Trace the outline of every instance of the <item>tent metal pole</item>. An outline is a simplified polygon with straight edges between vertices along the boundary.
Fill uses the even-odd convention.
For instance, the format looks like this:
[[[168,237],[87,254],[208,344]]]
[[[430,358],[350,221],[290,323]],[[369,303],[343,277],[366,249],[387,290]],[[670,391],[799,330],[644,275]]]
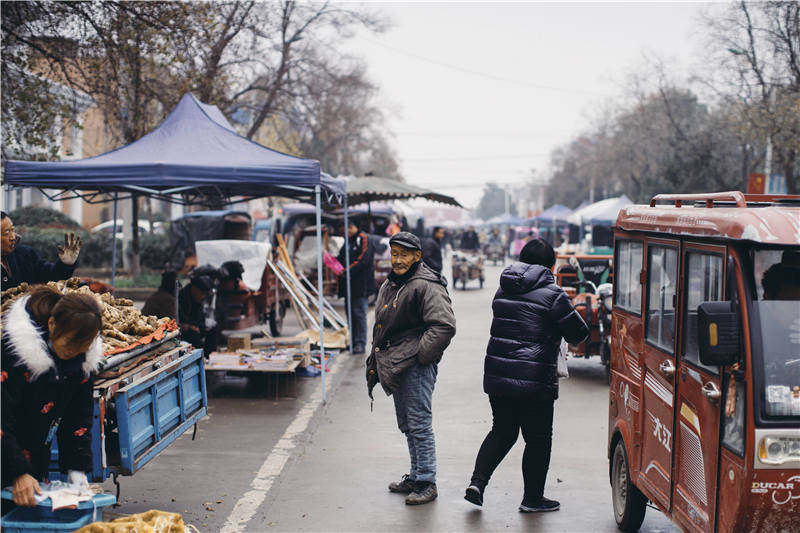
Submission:
[[[114,192],[113,211],[112,240],[112,255],[111,278],[111,286],[115,288],[115,283],[117,259],[117,240],[116,236],[117,228],[117,219],[118,197],[118,193]]]
[[[350,266],[349,237],[348,204],[346,195],[344,198],[344,232],[345,240],[346,294],[346,305],[348,332],[348,345],[350,353],[352,354],[353,348],[353,330],[352,319],[351,278]]]
[[[325,322],[323,302],[323,255],[321,203],[321,188],[318,184],[315,188],[316,220],[317,254],[317,277],[318,299],[319,323],[319,347],[321,371],[321,383],[322,403],[326,404],[325,376],[326,372],[326,367],[324,343],[324,327]]]

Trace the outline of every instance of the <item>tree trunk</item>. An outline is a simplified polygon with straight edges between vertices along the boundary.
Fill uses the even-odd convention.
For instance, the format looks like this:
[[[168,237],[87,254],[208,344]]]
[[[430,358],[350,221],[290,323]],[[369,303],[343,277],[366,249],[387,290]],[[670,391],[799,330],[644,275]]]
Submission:
[[[798,178],[796,170],[797,155],[797,151],[793,149],[789,150],[783,166],[787,189],[788,194],[794,195],[800,193],[800,187],[798,187]]]

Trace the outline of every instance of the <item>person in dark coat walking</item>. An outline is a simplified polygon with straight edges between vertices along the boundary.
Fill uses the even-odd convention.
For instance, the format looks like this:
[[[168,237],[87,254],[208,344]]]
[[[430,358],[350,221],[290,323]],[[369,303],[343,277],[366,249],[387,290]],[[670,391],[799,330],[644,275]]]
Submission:
[[[42,260],[33,248],[19,244],[19,237],[15,232],[13,222],[5,212],[0,212],[0,226],[1,230],[0,251],[2,258],[2,286],[3,290],[15,287],[24,282],[35,284],[68,279],[73,275],[82,243],[81,238],[73,233],[65,234],[65,244],[58,247],[58,260],[54,263]]]
[[[460,247],[462,250],[469,251],[478,251],[480,248],[480,244],[479,237],[473,226],[470,226],[467,231],[464,232],[461,238]]]
[[[88,484],[86,473],[92,469],[92,404],[93,377],[103,359],[101,308],[92,296],[81,294],[63,294],[46,287],[41,287],[11,304],[3,319],[1,388],[2,404],[2,486],[13,485],[14,504],[25,506],[35,506],[34,494],[41,494],[38,481],[47,478],[52,438],[58,438],[60,472],[66,473],[70,482],[82,485]]]
[[[499,288],[492,303],[494,317],[484,365],[484,391],[488,394],[493,416],[492,428],[479,450],[470,484],[464,498],[477,505],[482,505],[484,490],[493,472],[517,440],[520,430],[526,443],[523,458],[524,497],[518,509],[523,512],[555,511],[560,508],[559,502],[544,498],[544,487],[551,454],[554,401],[558,398],[557,360],[562,337],[571,344],[577,344],[587,337],[589,330],[563,289],[556,284],[551,270],[555,262],[555,255],[551,246],[543,239],[534,239],[524,246],[520,254],[520,261],[506,268],[501,275]]]
[[[350,270],[352,327],[353,354],[364,354],[366,346],[367,326],[367,315],[369,298],[375,291],[374,257],[375,249],[374,238],[359,230],[357,223],[351,219],[348,222],[348,234],[350,249],[349,254],[350,264],[347,265],[344,245],[338,255],[338,260],[345,268]],[[339,277],[338,295],[346,298],[346,270]]]
[[[436,273],[441,274],[443,266],[442,245],[443,247],[442,241],[444,237],[444,229],[438,226],[433,228],[432,238],[426,239],[423,248],[423,262]]]
[[[406,437],[411,463],[410,472],[399,481],[388,485],[391,492],[407,494],[405,504],[410,505],[425,504],[437,498],[435,444],[432,423],[432,396],[438,372],[438,365],[455,332],[455,318],[446,286],[446,281],[422,262],[421,243],[415,235],[402,231],[390,239],[392,271],[380,289],[377,298],[372,350],[367,362],[367,381],[369,395],[376,383],[370,376],[376,376],[387,395],[393,395],[398,427]]]

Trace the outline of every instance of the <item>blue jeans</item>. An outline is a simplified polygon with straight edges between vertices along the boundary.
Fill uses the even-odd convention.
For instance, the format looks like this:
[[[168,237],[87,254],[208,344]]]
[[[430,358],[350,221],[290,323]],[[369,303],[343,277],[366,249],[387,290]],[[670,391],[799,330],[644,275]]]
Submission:
[[[352,342],[354,351],[362,351],[366,347],[367,327],[368,297],[353,297],[351,306],[352,322]]]
[[[436,483],[436,460],[434,435],[432,427],[432,397],[438,370],[437,364],[422,365],[416,363],[403,373],[399,388],[393,394],[398,427],[406,435],[410,458],[410,480],[421,481]]]

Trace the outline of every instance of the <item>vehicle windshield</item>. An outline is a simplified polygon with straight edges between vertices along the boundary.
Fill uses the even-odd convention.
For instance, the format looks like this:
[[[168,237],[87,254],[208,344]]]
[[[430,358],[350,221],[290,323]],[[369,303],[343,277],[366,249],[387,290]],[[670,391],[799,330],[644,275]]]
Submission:
[[[771,418],[800,417],[800,247],[754,251],[753,264],[758,299],[754,303],[755,319],[760,323],[764,379],[763,414]]]

